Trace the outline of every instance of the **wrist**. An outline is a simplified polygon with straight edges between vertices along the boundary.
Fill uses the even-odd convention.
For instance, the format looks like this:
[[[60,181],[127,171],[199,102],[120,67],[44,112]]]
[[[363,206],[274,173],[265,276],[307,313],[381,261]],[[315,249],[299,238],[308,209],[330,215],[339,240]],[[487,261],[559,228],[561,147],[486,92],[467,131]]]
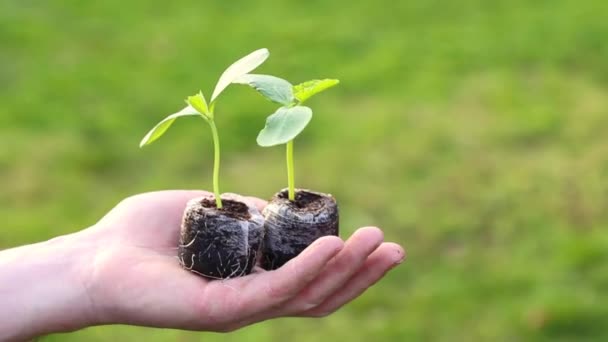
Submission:
[[[90,262],[91,248],[81,237],[80,233],[60,237],[44,242],[25,246],[0,252],[0,296],[4,302],[0,309],[0,340],[21,340],[48,333],[73,331],[96,323],[94,306],[87,292],[85,284],[88,269],[87,262]]]

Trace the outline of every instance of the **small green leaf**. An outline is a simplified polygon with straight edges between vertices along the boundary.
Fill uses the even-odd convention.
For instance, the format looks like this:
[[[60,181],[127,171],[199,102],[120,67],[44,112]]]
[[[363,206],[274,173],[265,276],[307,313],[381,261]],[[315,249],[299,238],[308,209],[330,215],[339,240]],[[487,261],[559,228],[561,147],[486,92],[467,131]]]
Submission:
[[[269,50],[265,49],[259,49],[240,59],[228,67],[223,73],[217,83],[211,98],[211,103],[213,103],[217,97],[221,94],[221,92],[237,78],[252,71],[263,63],[269,56]]]
[[[201,114],[207,116],[211,116],[208,108],[207,103],[202,92],[198,92],[200,93],[195,95],[187,97],[186,103],[188,104],[196,110]]]
[[[258,145],[265,147],[283,144],[293,139],[299,134],[300,134],[310,121],[312,117],[312,111],[310,108],[302,106],[296,106],[291,108],[283,107],[279,108],[276,112],[267,118],[265,127],[259,134],[257,138]]]
[[[295,99],[294,97],[292,84],[285,80],[271,75],[249,74],[245,74],[236,79],[233,83],[249,85],[258,91],[265,97],[271,101],[284,105],[289,105],[293,103]]]
[[[169,128],[178,117],[185,116],[201,116],[197,110],[190,106],[188,106],[178,112],[168,116],[160,122],[146,134],[146,136],[142,139],[140,143],[140,148],[151,143],[161,137]]]
[[[335,79],[324,79],[322,80],[311,80],[294,86],[293,91],[296,98],[302,103],[314,95],[334,86],[339,84],[339,80]]]

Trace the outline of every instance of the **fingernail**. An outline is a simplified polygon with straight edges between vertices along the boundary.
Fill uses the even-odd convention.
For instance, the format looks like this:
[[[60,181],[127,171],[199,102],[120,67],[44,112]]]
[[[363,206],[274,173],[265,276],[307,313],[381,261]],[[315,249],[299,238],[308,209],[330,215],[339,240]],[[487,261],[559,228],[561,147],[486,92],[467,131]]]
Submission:
[[[393,265],[396,266],[404,262],[405,260],[405,255],[403,251],[399,249],[394,250],[399,257],[397,261],[395,261]]]

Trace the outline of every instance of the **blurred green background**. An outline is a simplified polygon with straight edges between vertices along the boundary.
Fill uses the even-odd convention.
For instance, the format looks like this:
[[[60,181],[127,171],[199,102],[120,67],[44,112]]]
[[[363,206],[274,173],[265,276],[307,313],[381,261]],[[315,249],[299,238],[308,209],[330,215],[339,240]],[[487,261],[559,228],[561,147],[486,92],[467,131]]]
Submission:
[[[138,141],[158,120],[184,106],[181,99],[201,89],[208,95],[226,65],[256,48],[269,47],[272,57],[257,71],[276,74],[295,82],[317,77],[339,77],[342,85],[308,102],[315,112],[314,120],[296,143],[297,185],[335,194],[340,201],[344,237],[362,225],[380,225],[389,239],[405,244],[409,260],[363,296],[329,318],[320,320],[288,319],[263,323],[226,335],[116,326],[91,328],[76,333],[45,337],[49,341],[173,340],[186,341],[355,341],[608,340],[608,59],[608,2],[601,0],[577,1],[554,0],[372,1],[48,1],[0,1],[0,125],[0,249],[33,242],[89,227],[124,196],[164,188],[211,188],[211,137],[201,121],[182,119],[157,143],[140,151]],[[257,148],[254,138],[275,106],[245,87],[232,87],[224,94],[216,113],[223,146],[222,190],[267,198],[286,183],[283,148]]]

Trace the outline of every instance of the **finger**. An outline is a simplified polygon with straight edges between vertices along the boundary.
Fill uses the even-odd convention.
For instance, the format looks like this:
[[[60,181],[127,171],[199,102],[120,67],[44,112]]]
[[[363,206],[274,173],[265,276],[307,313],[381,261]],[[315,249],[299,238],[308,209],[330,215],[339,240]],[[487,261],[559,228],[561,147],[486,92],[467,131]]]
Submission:
[[[261,213],[266,206],[267,206],[268,202],[259,198],[249,196],[245,198],[252,203]]]
[[[372,253],[358,272],[348,281],[346,285],[331,296],[327,300],[317,307],[309,310],[298,315],[299,316],[318,317],[322,317],[334,312],[341,307],[364,293],[367,289],[378,281],[390,270],[401,263],[405,258],[405,253],[403,249],[400,245],[393,243],[383,243],[377,250]]]
[[[375,227],[367,227],[357,230],[345,244],[344,248],[331,260],[318,277],[305,288],[294,298],[288,302],[278,310],[272,314],[275,316],[293,315],[313,308],[318,306],[322,303],[331,295],[344,286],[347,281],[358,271],[365,262],[370,254],[374,252],[383,241],[383,234],[381,230]]]
[[[245,317],[264,312],[285,302],[296,295],[320,274],[324,267],[344,246],[344,242],[339,238],[335,236],[326,236],[318,239],[298,256],[287,263],[277,270],[260,273],[256,275],[254,280],[250,281],[243,289],[244,306],[242,304],[240,315]]]

